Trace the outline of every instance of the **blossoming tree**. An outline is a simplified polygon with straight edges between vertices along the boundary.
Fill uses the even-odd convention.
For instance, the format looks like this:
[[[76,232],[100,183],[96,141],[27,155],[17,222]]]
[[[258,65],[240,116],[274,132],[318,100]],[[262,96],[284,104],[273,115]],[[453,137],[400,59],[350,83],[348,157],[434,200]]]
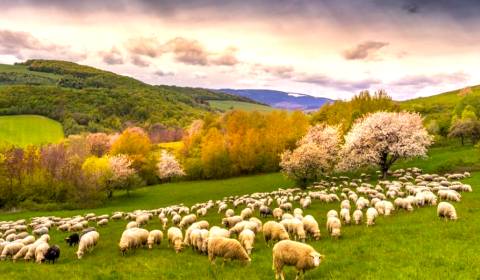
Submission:
[[[157,167],[158,175],[161,180],[165,180],[168,181],[173,178],[185,176],[185,173],[182,167],[178,162],[173,155],[164,150],[161,155],[160,159],[157,165]]]
[[[417,113],[401,112],[378,112],[368,115],[356,121],[352,128],[345,137],[345,143],[342,150],[342,160],[338,167],[341,169],[353,169],[363,166],[376,165],[380,167],[383,177],[385,178],[390,167],[397,160],[403,158],[408,158],[420,156],[426,156],[427,148],[432,144],[432,138],[423,125],[421,116]]]

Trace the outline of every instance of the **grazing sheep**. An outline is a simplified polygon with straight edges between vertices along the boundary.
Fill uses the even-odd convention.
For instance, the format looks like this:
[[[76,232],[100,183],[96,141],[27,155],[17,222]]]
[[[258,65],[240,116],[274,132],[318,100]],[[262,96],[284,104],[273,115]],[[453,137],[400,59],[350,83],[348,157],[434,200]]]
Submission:
[[[45,259],[48,263],[51,262],[54,264],[56,260],[60,257],[60,248],[56,245],[52,245],[54,246],[49,247],[45,255]]]
[[[43,243],[47,243],[50,239],[50,237],[48,234],[44,234],[32,244],[30,245],[29,246],[28,252],[26,254],[24,258],[27,262],[28,261],[35,257],[35,253],[36,249],[39,245]]]
[[[28,245],[34,243],[35,241],[35,237],[30,235],[31,236],[28,236],[20,240],[20,242],[24,244],[24,245]]]
[[[255,224],[256,226],[255,230],[253,231],[256,233],[260,232],[262,231],[262,227],[263,223],[259,219],[255,217],[252,217],[248,220],[251,222]]]
[[[281,219],[283,215],[283,210],[279,208],[275,208],[273,211],[273,217],[277,220],[281,220]]]
[[[119,244],[120,251],[121,251],[123,256],[125,254],[127,250],[132,249],[134,249],[145,245],[148,241],[149,232],[147,230],[139,228],[129,228],[131,229],[126,229],[122,234]]]
[[[353,216],[354,220],[356,225],[359,225],[361,223],[363,216],[363,212],[360,210],[358,209],[354,211]]]
[[[109,220],[107,219],[102,219],[97,222],[97,226],[104,226],[108,225]]]
[[[36,263],[41,263],[45,260],[45,256],[47,252],[50,247],[48,243],[46,242],[42,242],[36,247],[35,252],[35,259]]]
[[[49,230],[47,227],[40,227],[40,228],[33,230],[34,231],[32,233],[36,236],[40,236],[44,234],[48,234]]]
[[[447,202],[440,202],[437,207],[437,215],[442,218],[453,220],[456,220],[457,218],[457,214],[455,209],[453,205]]]
[[[273,221],[268,221],[263,225],[263,229],[262,229],[265,241],[266,241],[268,247],[270,241],[277,241],[289,239],[289,237],[288,233],[283,225],[277,222]]]
[[[450,190],[442,190],[438,191],[438,197],[442,199],[458,202],[461,200],[461,196],[457,191],[448,189]]]
[[[288,240],[284,240],[277,243],[273,248],[273,269],[275,272],[275,279],[284,279],[283,266],[295,266],[297,273],[296,279],[303,276],[306,270],[309,270],[318,267],[324,258],[324,256],[317,252],[314,248],[309,245],[293,241]]]
[[[244,220],[252,217],[253,215],[252,209],[248,208],[246,208],[242,210],[240,214],[240,217]]]
[[[329,210],[327,213],[327,218],[331,217],[335,217],[338,218],[338,216],[339,216],[337,211],[332,209],[333,210]]]
[[[147,224],[150,218],[150,215],[148,214],[142,214],[138,216],[137,216],[135,221],[139,227],[144,225]]]
[[[299,240],[303,242],[305,242],[306,236],[305,230],[304,229],[303,224],[300,220],[296,219],[287,219],[280,222],[283,226],[284,226],[288,233],[292,234],[295,240]]]
[[[13,257],[12,259],[14,262],[19,259],[22,258],[24,258],[28,252],[28,251],[33,245],[33,243],[22,247]]]
[[[343,200],[341,203],[340,207],[341,209],[345,208],[346,209],[350,209],[351,205],[350,207],[350,201],[348,200]]]
[[[260,205],[259,213],[260,211],[260,216],[265,218],[266,217],[271,216],[273,215],[272,211],[268,206],[262,205],[261,207]]]
[[[129,222],[126,226],[126,229],[137,228],[139,227],[138,223],[134,221]]]
[[[321,235],[318,223],[313,216],[309,215],[306,215],[302,220],[305,232],[310,236],[314,238],[312,239],[319,240],[321,236]]]
[[[70,246],[72,246],[78,244],[80,239],[79,235],[76,233],[72,234],[69,237],[65,238],[66,243]]]
[[[367,223],[366,221],[367,226],[370,226],[375,225],[375,221],[379,214],[378,213],[377,209],[376,209],[372,207],[368,208],[366,213]]]
[[[230,216],[232,217],[227,217],[222,219],[222,223],[225,227],[230,228],[237,224],[238,223],[244,220],[243,219],[241,216]]]
[[[23,243],[16,241],[18,242],[11,242],[5,245],[2,251],[0,258],[1,260],[5,260],[8,256],[13,257],[25,246]]]
[[[173,246],[176,253],[177,253],[181,252],[183,245],[183,241],[182,243],[183,237],[182,231],[178,228],[176,227],[172,227],[168,229],[167,233],[169,244],[169,246]]]
[[[229,238],[230,236],[230,234],[229,230],[224,229],[217,226],[213,226],[209,231],[209,238],[216,237],[224,237]]]
[[[179,224],[179,228],[182,229],[183,229],[189,226],[197,220],[197,216],[194,214],[190,214],[185,216],[181,219],[181,220]]]
[[[182,218],[179,214],[175,214],[172,218],[172,223],[175,225],[179,225],[179,222],[180,224]]]
[[[342,220],[343,222],[344,220],[344,223],[348,225],[351,221],[350,210],[346,208],[342,208],[340,212],[340,216]]]
[[[239,241],[233,239],[221,237],[216,237],[208,239],[208,257],[210,262],[214,265],[216,257],[223,257],[224,261],[229,260],[235,259],[240,260],[246,262],[250,262],[251,260],[247,252],[242,246]]]
[[[328,231],[332,237],[336,237],[337,238],[341,236],[341,221],[336,217],[331,216],[333,217],[328,217],[326,225]]]
[[[200,252],[202,250],[203,238],[202,234],[202,230],[197,228],[195,228],[189,233],[189,237],[188,244],[191,244],[192,250],[196,251],[195,250]]]
[[[153,230],[149,232],[149,233],[147,241],[148,247],[150,249],[152,249],[154,244],[160,245],[163,238],[163,234],[162,231],[158,230]]]
[[[248,229],[244,229],[239,235],[239,240],[241,244],[247,252],[249,256],[250,254],[251,256],[251,251],[252,251],[255,240],[255,234],[252,230]]]
[[[233,209],[227,209],[225,213],[225,217],[231,217],[235,215],[235,214]]]
[[[92,250],[94,246],[98,243],[99,237],[99,233],[96,231],[92,231],[83,235],[80,240],[78,249],[76,253],[79,260],[80,259],[81,259],[87,250],[90,251]]]
[[[82,223],[78,223],[71,225],[68,229],[69,232],[77,232],[83,230],[84,226]]]

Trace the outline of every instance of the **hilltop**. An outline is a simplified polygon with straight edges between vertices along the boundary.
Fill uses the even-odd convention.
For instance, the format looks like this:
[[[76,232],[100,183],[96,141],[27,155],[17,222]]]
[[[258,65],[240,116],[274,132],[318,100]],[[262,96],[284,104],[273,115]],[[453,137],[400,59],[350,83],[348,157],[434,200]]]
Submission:
[[[60,122],[64,126],[65,135],[88,131],[92,132],[101,131],[114,131],[122,129],[126,124],[135,124],[144,127],[158,123],[170,127],[183,127],[187,125],[193,120],[200,117],[209,112],[215,112],[219,110],[208,105],[208,100],[223,100],[256,103],[250,99],[204,89],[161,85],[157,86],[147,84],[133,78],[66,61],[46,60],[29,60],[15,65],[0,65],[0,115],[36,114],[45,116]]]

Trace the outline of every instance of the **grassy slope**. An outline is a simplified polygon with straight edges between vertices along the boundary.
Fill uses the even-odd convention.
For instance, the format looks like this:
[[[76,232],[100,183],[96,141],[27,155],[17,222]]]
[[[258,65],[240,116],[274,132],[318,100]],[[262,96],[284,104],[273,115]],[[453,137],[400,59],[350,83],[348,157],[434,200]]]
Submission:
[[[14,145],[23,147],[30,144],[36,145],[40,144],[56,142],[63,138],[63,130],[61,124],[55,121],[45,117],[33,115],[17,115],[15,116],[0,116],[0,142],[5,143],[9,143]]]
[[[235,109],[247,111],[272,112],[271,111],[277,110],[276,109],[268,106],[257,104],[238,101],[226,101],[214,100],[210,100],[209,103],[211,107],[218,109],[222,111],[226,111]]]
[[[323,237],[319,242],[309,242],[318,250],[327,256],[326,262],[318,269],[307,273],[305,279],[441,279],[474,279],[480,275],[480,259],[477,235],[480,230],[480,192],[478,188],[480,181],[480,173],[476,171],[471,178],[465,181],[473,186],[475,192],[463,194],[462,202],[455,204],[460,218],[457,222],[444,222],[436,217],[436,207],[417,208],[412,214],[401,211],[393,216],[379,218],[376,226],[369,228],[362,226],[346,226],[342,229],[343,237],[337,241],[325,236],[325,216],[328,209],[337,208],[338,204],[327,204],[315,203],[304,213],[314,215],[320,223]],[[93,252],[80,261],[75,259],[73,248],[66,247],[62,241],[66,234],[51,231],[52,243],[61,244],[62,254],[59,264],[53,265],[42,265],[6,262],[0,264],[0,273],[5,279],[24,278],[34,275],[42,278],[57,279],[186,279],[272,279],[271,260],[271,249],[266,247],[259,236],[251,264],[245,267],[236,262],[213,266],[209,265],[207,258],[196,254],[189,250],[177,255],[164,244],[152,251],[141,249],[122,258],[116,246],[126,221],[118,221],[100,229],[101,240]],[[277,187],[291,185],[278,174],[271,174],[223,180],[175,183],[137,190],[131,197],[118,196],[105,207],[93,211],[98,214],[119,210],[159,207],[178,202],[184,202],[188,205],[194,202],[220,198],[226,195],[272,190]],[[478,160],[478,155],[470,146],[458,149],[444,148],[434,148],[429,159],[397,164],[401,167],[414,164],[428,171],[435,171],[443,162],[450,161],[470,155],[476,155],[471,161]],[[0,220],[43,215],[48,213],[19,213],[1,215]],[[52,212],[47,214],[66,216],[90,211],[74,211]],[[205,218],[216,225],[220,222],[220,216],[212,212]],[[147,229],[159,228],[158,220],[154,218]],[[294,279],[294,270],[287,269],[287,279]]]
[[[57,80],[62,77],[61,76],[56,74],[50,73],[41,72],[33,71],[28,70],[28,67],[24,65],[16,65],[0,64],[0,73],[12,73],[29,74],[53,79]]]

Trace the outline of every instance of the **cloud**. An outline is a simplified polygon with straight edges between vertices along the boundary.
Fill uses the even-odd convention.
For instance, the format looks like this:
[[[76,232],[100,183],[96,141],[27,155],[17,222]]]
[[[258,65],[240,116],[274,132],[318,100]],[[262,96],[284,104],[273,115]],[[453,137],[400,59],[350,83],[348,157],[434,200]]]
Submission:
[[[284,65],[272,65],[254,64],[252,70],[253,74],[260,72],[262,73],[266,73],[274,77],[282,79],[287,79],[292,78],[295,72],[295,70],[292,66]]]
[[[374,55],[374,53],[381,49],[389,44],[388,42],[372,41],[368,41],[361,43],[354,47],[343,52],[343,57],[348,60],[360,60],[370,58]]]
[[[173,76],[176,74],[172,71],[168,71],[158,70],[153,73],[157,76],[163,77],[164,76]]]
[[[102,61],[107,64],[110,65],[112,65],[123,64],[124,62],[122,53],[115,47],[111,47],[113,48],[109,51],[103,51],[98,54],[102,57]]]
[[[411,2],[409,3],[405,3],[402,8],[409,13],[414,14],[418,13],[420,12],[420,8],[418,4],[419,3]]]
[[[457,72],[453,73],[441,73],[430,75],[412,75],[406,76],[395,81],[390,84],[396,86],[403,87],[422,88],[430,86],[434,86],[450,84],[454,84],[465,83],[469,80],[470,76],[463,72]]]
[[[366,79],[353,81],[354,80],[345,80],[333,78],[322,74],[313,75],[307,74],[302,74],[297,77],[294,80],[298,82],[307,83],[318,85],[324,87],[345,91],[355,91],[370,89],[373,85],[377,85],[381,84],[381,80],[371,79],[370,78]]]
[[[194,40],[181,37],[177,37],[162,44],[157,38],[149,37],[151,38],[133,38],[127,41],[126,46],[127,50],[134,56],[144,56],[152,58],[156,58],[166,54],[172,54],[175,61],[190,65],[197,65],[202,66],[215,65],[234,66],[239,62],[236,56],[237,49],[233,47],[226,48],[223,52],[217,53],[207,50],[202,43],[197,40]]]
[[[145,59],[138,55],[134,55],[132,56],[131,57],[131,63],[137,66],[142,67],[148,67],[150,64],[151,63],[145,60]]]

